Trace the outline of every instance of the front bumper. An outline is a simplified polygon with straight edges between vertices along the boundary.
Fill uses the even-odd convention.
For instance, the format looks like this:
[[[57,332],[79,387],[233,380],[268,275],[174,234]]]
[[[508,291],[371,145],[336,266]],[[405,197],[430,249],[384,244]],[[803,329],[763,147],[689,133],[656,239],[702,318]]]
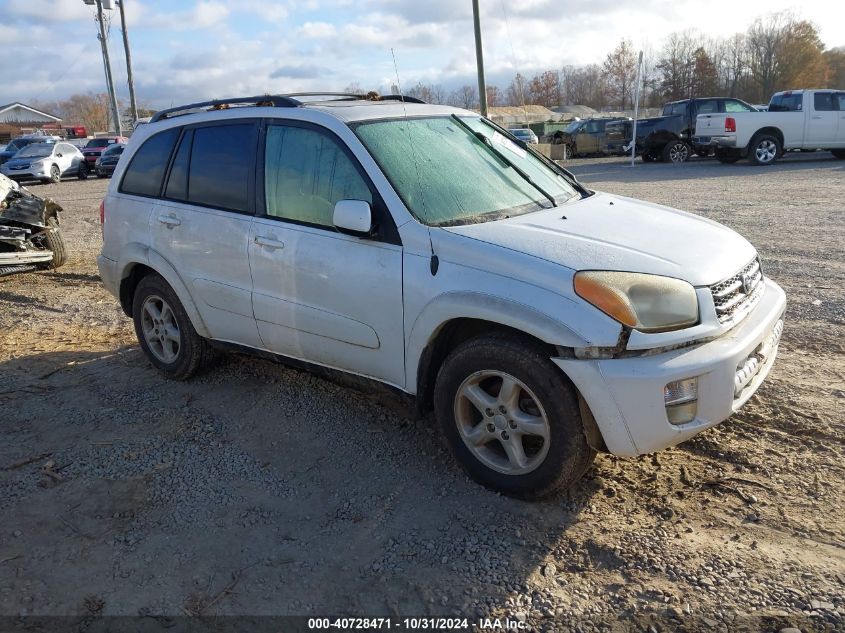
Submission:
[[[695,145],[715,147],[716,148],[736,148],[737,139],[735,135],[729,135],[725,136],[697,136],[693,137],[693,142]]]
[[[0,169],[0,173],[13,180],[19,181],[26,180],[35,180],[50,179],[49,166],[40,166],[30,165],[29,167],[21,169],[14,169],[8,168],[5,164]]]
[[[783,289],[767,278],[765,291],[756,308],[737,326],[715,340],[692,347],[651,355],[601,360],[552,359],[575,383],[594,417],[609,451],[617,455],[630,456],[648,453],[675,445],[723,421],[738,410],[757,390],[774,365],[786,301]],[[667,417],[664,399],[664,387],[672,381],[698,377],[698,402],[696,418],[680,425],[671,424]]]

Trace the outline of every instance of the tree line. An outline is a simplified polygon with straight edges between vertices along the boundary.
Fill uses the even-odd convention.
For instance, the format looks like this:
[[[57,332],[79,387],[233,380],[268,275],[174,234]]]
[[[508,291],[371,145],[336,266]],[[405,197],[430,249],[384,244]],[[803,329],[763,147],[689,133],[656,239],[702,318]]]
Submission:
[[[640,104],[645,107],[655,107],[667,101],[702,96],[726,96],[739,98],[751,103],[767,103],[772,94],[780,90],[807,88],[845,88],[845,47],[826,50],[815,25],[788,12],[783,12],[756,18],[746,31],[726,38],[714,38],[693,30],[671,33],[659,51],[644,50]],[[545,70],[529,78],[517,73],[505,90],[493,85],[487,85],[487,98],[489,106],[516,106],[535,104],[550,107],[561,105],[586,105],[598,109],[632,110],[636,80],[637,53],[629,39],[622,39],[601,63]],[[450,92],[437,84],[418,83],[405,93],[429,102],[476,109],[479,103],[477,86],[465,85]]]

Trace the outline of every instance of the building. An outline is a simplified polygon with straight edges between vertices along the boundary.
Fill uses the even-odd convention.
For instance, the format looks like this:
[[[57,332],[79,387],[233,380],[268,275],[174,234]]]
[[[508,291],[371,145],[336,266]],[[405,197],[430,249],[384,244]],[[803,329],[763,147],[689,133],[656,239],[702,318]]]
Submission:
[[[51,114],[36,109],[23,103],[16,102],[0,106],[0,143],[5,143],[18,136],[40,129],[60,131],[62,127],[62,119]]]

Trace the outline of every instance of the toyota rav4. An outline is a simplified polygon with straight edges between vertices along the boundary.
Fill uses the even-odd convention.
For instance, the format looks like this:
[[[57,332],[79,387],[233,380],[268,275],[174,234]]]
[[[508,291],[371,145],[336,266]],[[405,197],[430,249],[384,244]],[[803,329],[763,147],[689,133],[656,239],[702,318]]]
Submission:
[[[586,471],[598,450],[629,457],[673,446],[728,418],[752,396],[773,366],[783,323],[785,293],[765,275],[755,248],[737,233],[712,221],[666,207],[593,191],[499,126],[469,111],[424,103],[411,98],[329,94],[269,96],[200,103],[160,112],[132,135],[101,208],[104,242],[98,262],[103,281],[132,319],[141,347],[153,366],[168,378],[180,380],[194,376],[217,347],[236,348],[356,374],[415,396],[421,413],[431,409],[454,456],[472,478],[492,489],[523,498],[537,498],[574,483]]]

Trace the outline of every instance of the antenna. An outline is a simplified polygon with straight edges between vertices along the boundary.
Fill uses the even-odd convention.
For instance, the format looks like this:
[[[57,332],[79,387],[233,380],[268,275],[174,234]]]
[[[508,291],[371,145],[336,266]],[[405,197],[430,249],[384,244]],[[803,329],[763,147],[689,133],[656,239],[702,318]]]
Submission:
[[[509,21],[508,15],[505,6],[504,0],[502,0],[501,5],[503,16],[505,21],[506,33],[510,48],[515,68],[517,72],[519,94],[526,126],[530,128],[524,96],[524,87],[523,89],[524,78],[519,71],[510,32]]]
[[[410,126],[407,127],[409,146],[413,157],[419,192],[424,214],[427,216],[425,198],[421,182],[419,170],[419,164],[411,133]],[[397,85],[403,109],[404,118],[407,122],[408,116],[405,101],[398,70],[394,49],[391,47],[390,51],[392,56]],[[432,275],[436,275],[439,265],[439,260],[434,251],[433,244],[431,237],[431,228],[427,227],[428,231],[431,259],[430,268]]]

